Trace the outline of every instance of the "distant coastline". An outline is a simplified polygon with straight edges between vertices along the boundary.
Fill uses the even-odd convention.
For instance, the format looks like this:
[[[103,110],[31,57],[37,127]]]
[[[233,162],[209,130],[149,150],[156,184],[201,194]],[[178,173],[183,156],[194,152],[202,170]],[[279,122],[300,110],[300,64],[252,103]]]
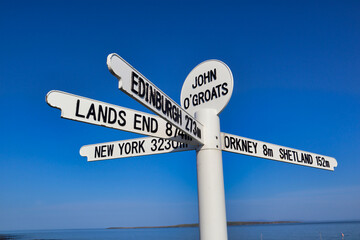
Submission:
[[[195,227],[199,227],[199,224],[197,223],[193,223],[195,224],[180,224],[176,225],[160,226],[149,226],[129,227],[109,227],[105,229],[140,229],[159,228],[180,228]],[[251,225],[256,225],[275,224],[283,224],[298,223],[302,223],[299,221],[273,221],[267,222],[259,221],[245,222],[235,221],[233,222],[227,222],[227,226],[232,226]]]

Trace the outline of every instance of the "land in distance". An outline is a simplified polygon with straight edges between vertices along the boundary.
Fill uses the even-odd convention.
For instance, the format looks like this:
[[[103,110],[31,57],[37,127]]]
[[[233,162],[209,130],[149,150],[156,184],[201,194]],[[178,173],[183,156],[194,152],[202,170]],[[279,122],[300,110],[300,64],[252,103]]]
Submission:
[[[106,229],[137,229],[156,228],[176,228],[195,227],[199,227],[199,224],[197,223],[193,223],[195,224],[180,224],[176,225],[160,226],[150,226],[130,227],[110,227]],[[227,226],[231,226],[250,225],[269,224],[281,224],[298,223],[302,223],[298,221],[281,221],[261,222],[245,222],[235,221],[233,222],[227,222]]]

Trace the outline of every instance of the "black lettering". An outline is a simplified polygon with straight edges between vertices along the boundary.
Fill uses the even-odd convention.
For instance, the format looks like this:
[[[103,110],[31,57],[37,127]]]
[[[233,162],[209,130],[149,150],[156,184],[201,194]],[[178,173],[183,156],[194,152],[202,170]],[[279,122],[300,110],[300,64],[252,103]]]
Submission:
[[[171,103],[167,98],[166,100],[166,115],[172,119],[173,119],[173,114],[174,116],[173,112],[173,108]],[[176,110],[177,108],[174,104],[174,107],[176,107]]]
[[[96,122],[95,109],[95,108],[94,104],[91,104],[90,108],[86,117],[88,120],[90,116],[93,116],[93,118]]]
[[[101,117],[102,119],[102,120],[105,124],[107,121],[107,112],[108,108],[106,107],[105,106],[105,111],[103,110],[102,105],[99,105],[98,120],[99,121],[101,121]]]
[[[248,146],[248,151],[249,153],[253,153],[254,152],[250,149],[254,146],[251,145],[252,142],[248,141],[246,141]]]
[[[193,127],[194,125],[193,130],[193,134],[196,135],[197,131],[197,126],[196,121],[193,121]]]
[[[195,77],[194,82],[192,85],[192,87],[194,90],[197,86],[197,77]]]
[[[309,154],[308,164],[309,162],[309,164],[313,164],[313,159],[311,154]]]
[[[321,157],[319,156],[317,156],[315,157],[317,161],[317,165],[320,166],[322,166]]]
[[[301,161],[298,156],[298,153],[296,151],[292,151],[294,157],[294,161],[301,162]]]
[[[101,157],[106,157],[106,153],[105,155],[106,150],[106,148],[105,150],[106,145],[102,145],[104,146],[101,146]]]
[[[177,121],[176,122],[181,125],[182,125],[182,110],[180,109],[178,109],[177,116]]]
[[[204,82],[204,78],[203,75],[199,75],[197,79],[198,81],[198,86],[202,86]]]
[[[138,119],[142,117],[140,116],[142,115],[136,114],[134,116],[134,129],[139,130],[141,130],[141,127],[136,124],[139,123],[140,125],[141,121],[141,120]]]
[[[116,111],[115,109],[110,107],[109,109],[108,122],[108,123],[113,124],[116,122],[117,118]]]
[[[143,144],[144,145],[145,140],[141,140],[143,141],[139,141],[139,154],[141,152],[145,152],[144,148]]]
[[[147,96],[149,96],[148,91],[149,87],[149,83],[146,83],[146,88],[145,93],[146,91],[145,101],[148,102],[149,101],[149,97]]]
[[[191,128],[189,126],[190,119],[187,114],[186,116],[185,114],[186,126],[185,127],[187,131],[191,131]]]
[[[99,158],[101,156],[101,152],[100,149],[101,151],[101,146],[95,146],[95,158]]]
[[[228,148],[229,148],[229,137],[227,136],[225,136],[224,141],[225,147]]]
[[[295,151],[289,150],[291,149],[286,149],[280,148],[279,151],[281,160],[282,159],[283,159],[291,161],[298,161],[298,153]]]
[[[166,129],[165,134],[166,132],[167,136],[170,136],[168,137],[172,136],[173,131],[172,130],[172,126],[168,121],[166,124]]]
[[[197,94],[195,94],[192,99],[192,102],[193,106],[197,106],[198,104],[198,98]]]
[[[120,113],[118,114],[119,116],[118,124],[121,126],[125,126],[126,124],[126,119],[124,117],[126,116],[126,112],[122,110],[118,112]]]
[[[139,77],[138,76],[135,72],[132,72],[131,87],[131,91],[138,95],[138,92],[134,87],[138,85],[138,82],[134,79]]]
[[[155,118],[151,118],[151,122],[150,126],[151,124],[151,128],[150,132],[152,133],[156,133],[158,130],[158,123],[156,119]]]
[[[107,144],[107,148],[108,156],[113,156],[113,153],[114,145],[112,144],[108,145]]]
[[[133,155],[135,153],[133,152],[138,153],[137,149],[138,143],[137,141],[133,141],[131,145],[132,146],[132,150],[131,151]]]
[[[220,89],[221,85],[220,84],[216,86],[217,91],[217,95],[220,97]]]
[[[294,161],[298,161],[299,163],[298,153],[296,151],[292,151],[294,157]]]
[[[168,110],[172,112],[170,113],[173,115],[171,115],[173,120],[176,122],[180,121],[179,120],[179,114],[178,116],[179,109],[175,106],[177,105],[173,105],[171,109]]]
[[[199,97],[199,101],[198,104],[201,105],[199,104],[204,103],[204,93],[203,92],[199,92],[198,97]]]
[[[215,81],[217,77],[216,76],[216,67],[215,69],[210,71],[210,77],[211,81],[210,79],[211,82],[213,78]]]
[[[128,154],[131,152],[131,145],[128,141],[126,144],[125,142],[125,153]]]
[[[205,92],[205,99],[207,103],[211,98],[211,95],[210,90],[207,89]]]
[[[241,139],[237,138],[236,139],[234,138],[235,143],[236,141],[235,147],[236,145],[236,150],[238,150],[242,151],[241,145],[240,142],[241,144]]]
[[[284,159],[284,153],[282,148],[279,149],[279,154],[281,155],[279,155],[281,159]]]
[[[145,84],[144,80],[140,77],[139,76],[139,80],[138,84],[139,82],[138,95],[142,98],[144,98],[145,94]]]
[[[159,151],[163,151],[164,150],[163,146],[164,142],[164,139],[160,138],[159,137],[158,141],[160,144],[158,149]]]
[[[153,104],[151,105],[156,106],[156,94],[157,92],[155,88],[154,91],[151,85],[150,88],[150,95],[149,104]]]
[[[171,102],[169,101],[166,97],[165,102],[166,103],[162,102],[162,111],[165,116],[167,113],[167,104]],[[162,97],[163,99],[163,96]]]
[[[318,166],[330,168],[330,164],[329,161],[327,161],[324,157],[320,156],[315,156],[317,163]]]
[[[215,96],[215,98],[219,97],[217,96],[215,87],[212,88],[212,94],[211,99],[212,101]]]
[[[206,80],[209,82],[211,82],[210,77],[210,71],[208,71],[206,75],[206,71],[204,74],[204,84],[206,84]]]
[[[166,142],[165,149],[168,150],[171,148],[171,140],[165,140]]]
[[[80,101],[78,98],[76,106],[76,111],[75,115],[78,117],[80,117],[84,118],[85,116],[81,114],[79,114],[79,111]]]
[[[255,154],[257,154],[257,144],[259,143],[253,142],[253,145],[255,150]]]
[[[175,150],[176,149],[179,147],[179,142],[175,141],[171,141],[172,142],[172,146]]]
[[[120,155],[124,154],[122,153],[123,151],[124,143],[121,144],[120,142],[118,145],[120,149]]]
[[[156,151],[157,149],[157,141],[155,138],[151,140],[151,143],[154,145],[151,147],[151,151]]]
[[[162,101],[161,101],[163,97],[159,92],[156,92],[156,109],[160,111],[162,107]]]
[[[143,122],[142,126],[142,130],[145,131],[150,132],[150,125],[151,121],[150,123],[150,118],[146,118],[144,115],[143,118],[142,122]]]
[[[226,82],[221,85],[222,87],[222,95],[226,95],[228,92],[227,83]]]
[[[292,157],[291,152],[290,150],[286,150],[286,154],[288,158],[288,160],[293,161]]]
[[[185,98],[184,101],[184,108],[187,109],[188,109],[189,105],[189,98]]]
[[[237,150],[235,143],[235,138],[231,137],[230,138],[230,143],[231,149]]]
[[[329,161],[325,161],[326,165],[325,163],[325,167],[331,168],[330,167],[330,165]]]
[[[247,141],[243,139],[241,140],[242,144],[243,150],[244,151],[248,152],[249,151],[248,148],[248,141]]]
[[[302,162],[308,164],[312,164],[313,162],[313,160],[311,154],[301,153],[301,160],[298,162]]]

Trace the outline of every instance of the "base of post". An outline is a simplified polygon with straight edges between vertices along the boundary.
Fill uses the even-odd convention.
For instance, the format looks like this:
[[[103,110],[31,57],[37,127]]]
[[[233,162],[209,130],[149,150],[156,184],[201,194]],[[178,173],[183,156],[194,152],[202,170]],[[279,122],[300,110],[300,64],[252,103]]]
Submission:
[[[197,150],[197,166],[198,188],[199,214],[199,218],[200,240],[227,240],[227,228],[225,200],[222,158],[220,135],[220,122],[216,112],[210,109],[206,109],[196,112],[195,116],[204,126],[204,138],[206,141],[204,145]]]

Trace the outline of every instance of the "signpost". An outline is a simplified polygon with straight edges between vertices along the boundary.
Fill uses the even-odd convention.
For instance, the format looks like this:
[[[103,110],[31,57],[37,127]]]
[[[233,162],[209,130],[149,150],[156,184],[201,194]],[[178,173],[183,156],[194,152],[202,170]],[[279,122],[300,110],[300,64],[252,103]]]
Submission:
[[[334,168],[337,167],[337,162],[335,158],[325,156],[291,148],[286,147],[264,142],[242,137],[229,134],[225,133],[221,133],[222,150],[235,153],[262,158],[278,161],[300,165],[304,166],[317,168],[334,171]]]
[[[177,142],[167,139],[151,137],[144,137],[146,138],[141,138],[119,141],[110,142],[83,146],[80,150],[80,155],[86,157],[87,157],[88,161],[107,160],[120,158],[150,155],[165,153],[178,152],[182,151],[195,150],[196,148],[195,146]]]
[[[220,120],[218,115],[224,108],[230,99],[233,89],[233,79],[232,74],[227,65],[220,61],[216,60],[208,60],[197,65],[189,74],[185,80],[181,92],[181,101],[182,107],[195,116],[196,119],[203,123],[204,127],[204,145],[198,148],[197,153],[198,196],[199,208],[199,218],[200,238],[205,240],[212,239],[227,239],[227,226],[223,175],[220,130]]]
[[[110,71],[119,81],[119,89],[127,94],[157,114],[156,116],[59,91],[51,91],[46,95],[46,100],[50,106],[61,109],[61,116],[68,119],[141,134],[151,136],[142,138],[103,143],[83,146],[80,150],[81,156],[87,157],[88,161],[94,161],[182,151],[196,150],[197,158],[198,191],[200,240],[227,240],[227,230],[222,162],[222,151],[226,151],[246,155],[332,171],[337,167],[337,162],[334,158],[229,134],[220,132],[220,120],[218,115],[225,107],[229,101],[233,91],[233,76],[228,66],[219,60],[209,60],[200,64],[192,70],[185,80],[181,93],[181,107],[117,54],[110,54],[107,59],[107,64]]]
[[[52,90],[47,94],[46,99],[47,103],[52,107],[61,109],[61,117],[68,119],[87,123],[111,128],[145,135],[175,140],[181,142],[196,145],[198,144],[189,136],[176,128],[170,123],[155,115],[150,114],[106,103],[91,99],[56,90]]]
[[[164,93],[134,68],[118,55],[113,53],[108,56],[107,60],[107,64],[110,71],[119,81],[118,87],[127,94],[164,119],[168,121],[195,139],[198,143],[203,144],[203,139],[202,132],[203,128],[202,124],[195,119]]]
[[[233,90],[233,76],[228,66],[224,63],[218,60],[209,60],[201,63],[192,70],[186,78],[181,91],[181,103],[183,108],[190,113],[194,115],[196,111],[203,109],[215,109],[218,114],[225,108],[231,97]]]

